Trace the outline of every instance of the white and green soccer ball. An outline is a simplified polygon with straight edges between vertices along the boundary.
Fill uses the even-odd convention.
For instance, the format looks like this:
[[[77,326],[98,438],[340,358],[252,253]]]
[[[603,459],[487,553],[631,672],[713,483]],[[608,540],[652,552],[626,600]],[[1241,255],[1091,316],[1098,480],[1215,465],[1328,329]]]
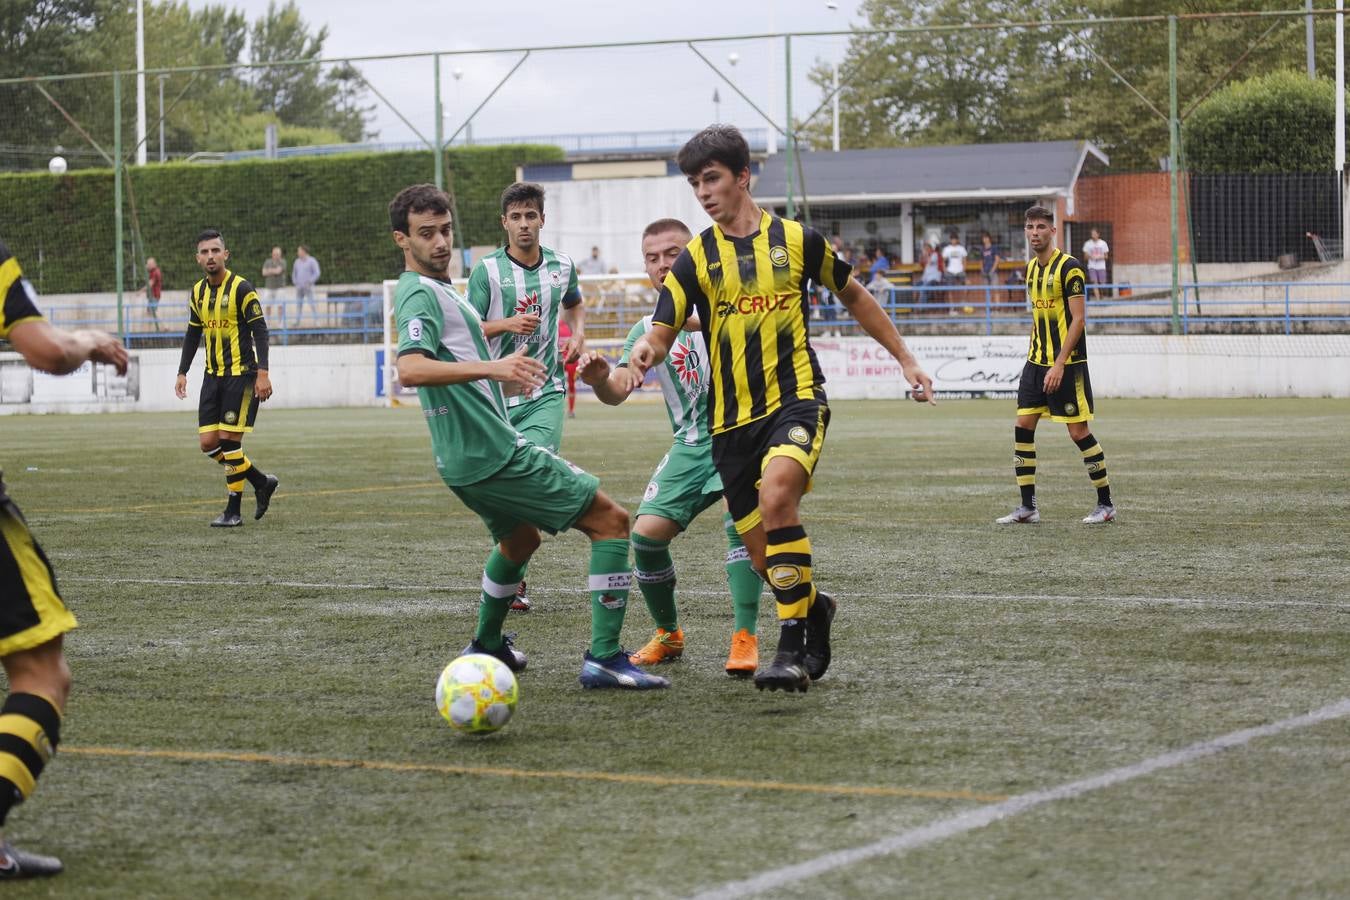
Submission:
[[[519,687],[514,674],[504,662],[486,654],[471,654],[457,658],[447,665],[440,675],[436,687],[436,707],[452,728],[463,733],[480,734],[495,732],[507,724],[514,713],[519,697]]]

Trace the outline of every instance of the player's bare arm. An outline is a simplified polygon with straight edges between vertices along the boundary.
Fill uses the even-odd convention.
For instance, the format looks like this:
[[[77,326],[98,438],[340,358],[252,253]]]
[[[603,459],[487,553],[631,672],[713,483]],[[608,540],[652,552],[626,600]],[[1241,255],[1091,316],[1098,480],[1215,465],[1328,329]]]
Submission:
[[[1044,385],[1047,393],[1054,393],[1061,385],[1067,360],[1082,338],[1085,328],[1085,311],[1086,301],[1083,295],[1069,297],[1066,302],[1072,317],[1071,322],[1060,350],[1052,366],[1045,376]]]
[[[483,322],[484,337],[491,338],[506,333],[521,335],[531,335],[537,330],[541,322],[540,316],[535,314],[524,313],[500,319],[490,319]]]
[[[585,348],[585,338],[584,329],[585,323],[584,304],[579,302],[570,307],[564,307],[561,315],[571,331],[571,336],[562,344],[561,351],[564,362],[570,364],[579,360]]]
[[[639,376],[643,376],[654,366],[664,361],[673,345],[677,335],[675,330],[665,324],[653,323],[648,331],[637,339],[629,354],[629,366]]]
[[[844,289],[837,296],[843,305],[862,327],[866,333],[885,348],[898,361],[915,400],[919,402],[927,401],[931,405],[936,405],[931,379],[923,370],[907,347],[892,321],[873,296],[855,278],[850,278]]]
[[[539,387],[544,381],[545,371],[542,363],[525,355],[523,349],[499,360],[454,362],[438,360],[416,353],[410,353],[399,357],[397,367],[400,383],[410,387],[426,387],[450,385],[485,379],[501,382],[530,390]]]
[[[83,329],[66,331],[43,320],[34,319],[14,326],[9,335],[10,342],[31,366],[47,373],[60,375],[72,372],[88,360],[113,365],[119,374],[126,374],[129,356],[120,341],[112,335],[102,331]]]

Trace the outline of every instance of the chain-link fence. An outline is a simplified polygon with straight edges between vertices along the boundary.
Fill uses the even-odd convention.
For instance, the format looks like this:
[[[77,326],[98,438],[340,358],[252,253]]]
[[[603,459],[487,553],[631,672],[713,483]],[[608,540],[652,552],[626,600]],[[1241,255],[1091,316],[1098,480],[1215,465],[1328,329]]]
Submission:
[[[0,186],[5,238],[59,321],[106,324],[144,346],[171,343],[183,324],[186,291],[197,277],[194,237],[205,226],[224,231],[234,267],[263,289],[285,340],[377,340],[381,283],[402,268],[387,228],[387,200],[409,182],[439,182],[451,193],[463,266],[500,242],[499,191],[521,176],[548,188],[544,242],[580,260],[596,252],[623,287],[623,304],[598,305],[618,336],[641,294],[639,236],[643,222],[674,214],[697,230],[707,224],[671,160],[681,143],[708,121],[732,122],[747,134],[755,156],[756,196],[767,206],[810,222],[852,256],[864,283],[919,330],[1024,328],[1022,212],[1034,202],[1056,210],[1060,247],[1086,258],[1103,319],[1180,330],[1207,316],[1230,325],[1269,314],[1266,287],[1291,298],[1281,315],[1307,314],[1318,328],[1344,328],[1343,182],[1335,153],[1335,16],[1298,10],[1106,19],[1054,17],[1032,23],[912,25],[907,4],[874,3],[867,23],[849,32],[559,47],[145,71],[145,137],[138,137],[136,72],[0,80]],[[301,246],[321,264],[317,304],[296,302],[292,269]],[[817,328],[844,331],[841,313],[822,295]],[[145,294],[151,258],[163,275],[164,295],[156,307]],[[263,276],[274,247],[281,251],[282,275]],[[612,102],[618,84],[638,86],[626,102]],[[652,128],[649,106],[668,127]]]

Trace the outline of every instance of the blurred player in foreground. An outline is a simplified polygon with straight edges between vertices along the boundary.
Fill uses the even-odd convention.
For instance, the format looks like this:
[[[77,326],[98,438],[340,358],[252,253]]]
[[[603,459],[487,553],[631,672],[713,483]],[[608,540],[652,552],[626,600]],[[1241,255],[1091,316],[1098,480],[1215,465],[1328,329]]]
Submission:
[[[729,510],[755,565],[775,594],[781,628],[777,652],[771,664],[755,673],[756,688],[805,692],[811,681],[824,675],[831,659],[830,632],[836,601],[816,589],[813,579],[811,545],[798,513],[802,496],[810,489],[829,419],[822,374],[807,335],[811,281],[832,292],[860,325],[898,361],[915,400],[931,400],[931,381],[911,354],[889,317],[817,231],[759,208],[750,194],[749,146],[735,127],[714,124],[695,135],[680,151],[676,160],[713,224],[690,242],[667,274],[648,333],[639,338],[630,352],[629,365],[639,375],[666,359],[688,317],[697,316],[711,355],[710,423],[714,461],[722,479]]]
[[[397,371],[402,384],[416,387],[430,432],[437,470],[450,490],[482,519],[496,544],[485,563],[476,635],[464,652],[484,652],[499,658],[514,671],[522,671],[528,662],[501,630],[529,559],[540,544],[540,529],[553,533],[575,528],[591,539],[589,587],[591,595],[592,634],[579,679],[583,687],[641,689],[668,687],[670,681],[644,672],[633,665],[618,643],[631,583],[628,512],[599,490],[599,480],[519,433],[509,417],[505,393],[527,394],[540,388],[548,374],[545,364],[520,349],[498,359],[491,353],[478,311],[450,286],[447,272],[453,246],[448,196],[431,184],[406,187],[390,202],[389,215],[394,240],[403,251],[406,267],[395,293],[395,313],[399,336]]]
[[[58,594],[53,569],[0,480],[0,656],[9,684],[9,693],[0,711],[0,828],[13,806],[31,797],[38,779],[59,744],[62,715],[71,685],[70,671],[62,650],[63,634],[78,625]],[[112,365],[120,375],[127,372],[128,355],[119,340],[104,332],[85,330],[67,331],[48,324],[37,308],[35,293],[4,244],[0,242],[0,334],[35,370],[65,375],[90,360]],[[0,837],[0,879],[55,875],[64,868],[58,859],[19,850]]]
[[[701,332],[684,330],[678,334],[667,358],[656,370],[674,434],[674,444],[653,472],[636,515],[632,537],[636,577],[658,632],[631,660],[638,665],[650,665],[680,658],[685,647],[684,634],[679,625],[675,601],[676,573],[668,545],[702,512],[722,499],[722,481],[713,463],[707,411],[710,372],[706,342]],[[728,514],[725,524],[729,545],[726,565],[735,619],[731,648],[725,667],[728,674],[741,678],[753,675],[758,664],[757,620],[762,583],[750,564],[748,553]],[[622,404],[643,381],[628,371],[629,354],[636,341],[651,328],[651,315],[641,318],[631,329],[618,365],[613,371],[602,355],[587,352],[581,359],[581,379],[593,387],[599,400],[611,405]],[[659,291],[667,274],[692,235],[681,221],[663,218],[646,226],[642,239],[644,266],[653,286]]]
[[[1019,382],[1015,428],[1014,469],[1022,501],[1011,513],[996,520],[999,525],[1034,524],[1041,520],[1035,492],[1036,463],[1035,428],[1043,416],[1066,424],[1069,435],[1079,449],[1097,495],[1097,505],[1082,521],[1087,524],[1111,523],[1117,514],[1111,497],[1104,453],[1087,424],[1094,416],[1085,337],[1086,310],[1085,273],[1079,261],[1054,246],[1055,227],[1053,213],[1045,207],[1033,206],[1025,212],[1025,234],[1035,257],[1027,263],[1026,292],[1034,314],[1029,353]]]

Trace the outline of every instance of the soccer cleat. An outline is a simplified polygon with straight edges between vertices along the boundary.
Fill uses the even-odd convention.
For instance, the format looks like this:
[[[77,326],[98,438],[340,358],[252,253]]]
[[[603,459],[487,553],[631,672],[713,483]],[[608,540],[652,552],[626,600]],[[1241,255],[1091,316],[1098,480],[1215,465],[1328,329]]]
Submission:
[[[830,631],[832,621],[836,613],[837,605],[833,598],[818,591],[816,603],[811,606],[807,614],[807,628],[803,665],[812,681],[818,680],[827,672],[831,659]]]
[[[1009,514],[996,519],[996,524],[1004,525],[1019,524],[1039,524],[1040,518],[1039,508],[1035,507],[1019,506]]]
[[[514,611],[527,612],[532,608],[532,604],[526,593],[526,581],[522,580],[518,586],[516,594],[511,603],[509,608]]]
[[[495,650],[486,649],[475,637],[464,649],[461,655],[478,654],[485,654],[498,659],[504,663],[515,673],[523,672],[527,666],[527,656],[522,652],[515,649],[513,645],[514,634],[503,635],[503,641],[500,647]]]
[[[747,629],[743,628],[735,632],[732,638],[730,651],[725,668],[728,675],[739,678],[747,678],[753,676],[758,665],[758,640],[756,635],[750,634]]]
[[[1110,522],[1114,520],[1116,515],[1116,511],[1114,506],[1110,504],[1099,504],[1081,521],[1086,524],[1102,524]]]
[[[757,672],[754,677],[755,687],[760,690],[768,689],[772,691],[783,690],[788,693],[799,691],[804,693],[808,690],[811,680],[802,661],[803,654],[790,651],[779,650],[768,667]]]
[[[242,516],[237,512],[232,512],[226,510],[210,523],[211,527],[229,528],[242,526]]]
[[[682,629],[676,628],[673,632],[662,628],[658,628],[653,638],[639,651],[630,655],[629,659],[635,665],[646,666],[675,661],[681,657],[684,649],[684,637]]]
[[[627,652],[621,649],[616,654],[603,658],[596,658],[588,651],[584,656],[583,666],[579,678],[581,686],[588,689],[603,688],[614,688],[640,690],[666,688],[670,686],[670,681],[666,678],[649,674],[633,665]]]
[[[40,855],[21,850],[6,841],[0,841],[0,879],[14,879],[51,876],[62,873],[63,865],[60,860],[54,857]]]
[[[268,475],[265,484],[255,490],[256,506],[254,520],[260,520],[268,510],[272,496],[279,484],[279,480],[276,476]]]

